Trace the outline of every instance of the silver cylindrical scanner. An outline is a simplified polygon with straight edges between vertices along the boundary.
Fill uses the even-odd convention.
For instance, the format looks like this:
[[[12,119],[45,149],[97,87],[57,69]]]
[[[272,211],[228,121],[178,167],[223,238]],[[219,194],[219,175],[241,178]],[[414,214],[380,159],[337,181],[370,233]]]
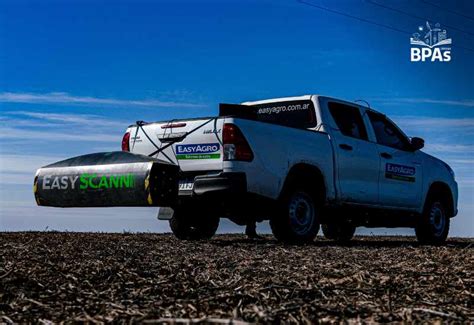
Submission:
[[[96,153],[67,159],[41,168],[37,171],[34,181],[34,193],[37,204],[41,206],[66,207],[102,207],[125,206],[172,206],[178,198],[179,167],[151,157],[119,151],[118,152]]]

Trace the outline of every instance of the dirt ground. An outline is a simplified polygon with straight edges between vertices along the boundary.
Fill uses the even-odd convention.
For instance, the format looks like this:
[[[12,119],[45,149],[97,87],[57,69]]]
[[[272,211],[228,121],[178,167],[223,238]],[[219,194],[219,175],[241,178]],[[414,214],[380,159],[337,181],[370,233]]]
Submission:
[[[127,322],[208,322],[212,323],[329,322],[333,321],[370,322],[439,320],[469,322],[474,322],[474,241],[470,239],[450,239],[447,245],[441,247],[419,246],[412,237],[357,237],[350,245],[340,246],[319,237],[312,245],[280,245],[269,236],[259,241],[246,240],[242,235],[219,235],[208,241],[196,242],[180,241],[168,234],[123,234],[34,232],[28,233],[0,233],[0,322],[50,321],[57,322],[65,320],[100,322],[118,321]]]

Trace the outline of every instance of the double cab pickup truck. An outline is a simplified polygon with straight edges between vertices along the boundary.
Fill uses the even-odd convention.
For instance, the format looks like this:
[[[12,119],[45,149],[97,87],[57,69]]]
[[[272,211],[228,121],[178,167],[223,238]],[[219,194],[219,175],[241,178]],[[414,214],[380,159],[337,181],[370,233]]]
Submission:
[[[356,227],[410,227],[415,229],[418,241],[429,244],[444,243],[448,235],[451,217],[456,217],[458,192],[453,170],[444,162],[423,152],[424,140],[417,137],[409,137],[385,115],[364,105],[318,95],[307,95],[231,104],[220,104],[218,116],[150,123],[139,122],[128,127],[122,141],[122,150],[166,160],[179,166],[179,195],[174,206],[160,209],[158,218],[169,220],[172,231],[179,239],[208,239],[216,233],[220,218],[227,218],[240,225],[269,220],[274,237],[283,241],[313,241],[321,227],[325,237],[338,241],[348,241],[353,237]]]

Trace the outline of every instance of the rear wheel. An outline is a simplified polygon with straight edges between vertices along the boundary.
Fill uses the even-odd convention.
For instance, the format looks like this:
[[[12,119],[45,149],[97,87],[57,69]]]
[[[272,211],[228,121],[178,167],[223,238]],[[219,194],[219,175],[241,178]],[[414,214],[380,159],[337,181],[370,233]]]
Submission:
[[[178,239],[189,240],[210,239],[217,231],[219,223],[219,218],[211,213],[207,213],[203,211],[193,211],[190,209],[176,208],[172,217],[169,222],[172,232]]]
[[[324,235],[326,239],[334,240],[340,242],[347,242],[351,240],[355,233],[356,227],[348,223],[333,223],[329,224],[322,224],[322,230]]]
[[[285,241],[289,241],[308,242],[313,241],[319,230],[319,205],[312,194],[312,193],[304,189],[295,189],[287,192],[281,201],[279,209],[275,215],[270,221],[270,225],[274,235],[278,240]]]
[[[448,235],[450,224],[450,219],[447,213],[446,205],[444,203],[440,198],[429,198],[422,215],[415,229],[416,235],[419,242],[426,244],[442,244],[445,242]]]

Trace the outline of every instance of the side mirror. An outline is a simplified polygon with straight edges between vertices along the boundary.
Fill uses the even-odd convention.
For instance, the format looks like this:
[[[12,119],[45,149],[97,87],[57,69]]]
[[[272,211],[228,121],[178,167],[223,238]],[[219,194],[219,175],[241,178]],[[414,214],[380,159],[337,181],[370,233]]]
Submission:
[[[424,139],[417,137],[413,137],[410,142],[413,150],[414,151],[422,149],[424,146]]]

